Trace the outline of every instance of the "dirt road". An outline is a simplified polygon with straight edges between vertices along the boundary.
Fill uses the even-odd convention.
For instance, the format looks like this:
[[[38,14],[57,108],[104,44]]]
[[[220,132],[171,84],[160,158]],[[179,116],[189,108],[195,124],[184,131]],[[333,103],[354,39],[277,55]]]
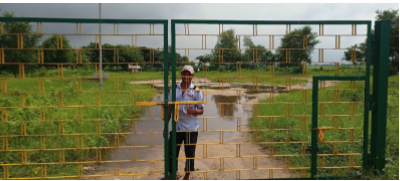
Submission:
[[[144,166],[130,167],[119,169],[119,174],[145,173],[149,175],[136,176],[135,179],[146,180],[154,180],[164,176],[162,175],[151,175],[151,168],[149,163],[148,166]],[[229,156],[236,156],[236,145],[213,145],[208,147],[208,157]],[[226,158],[224,168],[225,170],[238,169],[251,169],[253,166],[253,158]],[[195,168],[200,171],[211,170],[220,170],[220,159],[195,159]],[[260,146],[251,144],[241,146],[241,155],[244,156],[265,155],[268,151]],[[258,168],[284,168],[284,162],[273,158],[258,158],[257,165]],[[252,171],[241,171],[240,175],[240,179],[257,179],[268,178],[269,174],[268,170],[256,170]],[[221,172],[212,172],[207,174],[207,180],[236,180],[236,171],[225,172]],[[87,175],[114,174],[114,168],[102,166],[94,166],[94,171],[84,173]],[[297,173],[287,170],[275,170],[273,174],[273,178],[285,178],[298,177]],[[247,132],[241,132],[240,136],[231,142],[251,142],[251,135]],[[107,180],[129,180],[133,178],[132,176],[105,176],[100,179]],[[155,162],[155,173],[164,173],[164,162]],[[190,180],[201,180],[205,179],[205,175],[202,173],[194,173],[190,175]],[[218,140],[207,138],[198,141],[198,144],[207,143],[216,143],[220,141]],[[203,153],[203,146],[197,146],[196,151],[196,157],[202,157]],[[162,158],[164,153],[160,148],[158,152],[152,152],[155,158]],[[178,160],[178,171],[184,171],[184,160]],[[179,158],[184,158],[184,150],[182,146]],[[177,175],[178,179],[182,179],[184,173],[178,173]],[[96,179],[94,178],[83,178],[86,179]]]
[[[253,169],[253,157],[248,158],[225,158],[224,165],[220,165],[220,159],[201,158],[195,160],[195,169],[199,171],[218,170],[246,169]],[[119,176],[108,176],[101,177],[101,179],[110,180],[118,179],[123,180],[133,179],[133,176],[120,176],[124,174],[140,173],[145,175],[136,176],[135,179],[148,180],[153,180],[164,176],[161,174],[156,175],[152,174],[152,167],[149,162],[143,162],[143,164],[121,168],[119,170]],[[238,179],[236,171],[221,171],[219,172],[209,172],[207,176],[203,173],[192,173],[189,179],[196,180],[200,180],[204,179],[213,180],[231,180]],[[236,156],[236,144],[230,145],[209,145],[207,151],[207,157]],[[240,152],[242,156],[247,156],[264,155],[268,154],[268,150],[259,145],[251,144],[246,144],[241,146]],[[284,168],[284,161],[273,158],[259,157],[257,160],[257,168]],[[250,170],[240,172],[240,179],[256,179],[269,178],[269,170]],[[85,175],[94,175],[115,174],[115,170],[113,166],[97,165],[85,172]],[[205,89],[208,95],[236,96],[235,90],[240,90],[245,92],[245,89],[239,88],[229,88],[233,91],[224,91],[212,89]],[[299,177],[299,173],[287,170],[274,170],[273,174],[273,178],[288,178]],[[239,132],[238,136],[229,142],[235,143],[252,142],[251,132]],[[270,98],[270,93],[249,94],[252,98],[245,103],[256,103],[260,99]],[[147,153],[151,158],[160,160],[164,159],[164,153],[162,148],[160,149],[155,149]],[[220,141],[208,135],[202,139],[198,140],[198,144],[211,143],[217,143]],[[154,162],[154,173],[164,173],[164,162]],[[203,157],[203,146],[199,144],[196,148],[196,157]],[[178,171],[181,172],[184,170],[184,164],[185,160],[178,160]],[[292,88],[297,89],[311,89],[303,85],[293,85]],[[244,110],[249,111],[253,110],[251,105],[242,104]],[[185,158],[184,149],[182,146],[179,158]],[[148,81],[136,81],[131,84],[143,84],[148,83]],[[155,80],[155,85],[163,85],[163,80]],[[198,83],[210,84],[210,81],[201,79]],[[184,173],[178,173],[178,179],[182,179]],[[330,83],[327,82],[326,87],[334,85],[334,82]],[[249,129],[246,125],[241,129]],[[198,134],[207,134],[207,132],[201,132]],[[81,178],[84,179],[96,179],[94,178]],[[275,93],[274,96],[280,95]]]

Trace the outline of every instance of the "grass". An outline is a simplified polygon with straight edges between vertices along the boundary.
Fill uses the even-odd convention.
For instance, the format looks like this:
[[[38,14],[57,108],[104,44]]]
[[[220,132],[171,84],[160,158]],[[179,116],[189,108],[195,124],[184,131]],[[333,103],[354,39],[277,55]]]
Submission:
[[[220,77],[227,77],[222,81],[225,83],[230,81],[233,82],[248,83],[253,82],[252,76],[259,76],[256,82],[263,84],[268,84],[277,86],[281,86],[286,85],[286,76],[291,76],[291,84],[298,84],[305,83],[314,76],[335,75],[335,66],[307,66],[307,75],[303,76],[303,73],[301,72],[294,73],[291,69],[287,68],[283,68],[275,67],[274,74],[277,77],[271,78],[270,75],[270,71],[271,71],[269,67],[250,70],[251,69],[241,69],[241,75],[245,78],[236,78],[237,74],[236,70],[232,71],[226,70],[228,71],[207,71],[207,78],[213,81],[220,81]],[[341,65],[339,75],[350,75],[354,76],[359,75],[365,75],[365,66]],[[201,72],[195,73],[196,76],[205,76],[205,72],[199,71]],[[181,73],[177,72],[177,77],[179,77]],[[178,67],[177,70],[181,70]]]
[[[13,75],[1,73],[0,78],[12,78],[7,80],[7,92],[12,93],[27,92],[38,92],[38,77],[44,78],[46,91],[55,93],[26,93],[26,106],[58,106],[58,96],[56,92],[64,91],[64,105],[96,105],[96,93],[75,93],[77,86],[76,79],[66,79],[79,77],[90,78],[94,69],[87,68],[78,70],[64,69],[64,79],[48,79],[57,77],[57,70],[37,70],[27,73],[26,79],[13,79]],[[398,94],[399,76],[390,76],[387,143],[387,165],[383,179],[398,179],[398,142]],[[139,85],[129,84],[130,81],[140,80],[163,79],[163,72],[138,72],[137,77],[128,72],[107,72],[111,78],[104,80],[103,91],[113,91],[117,88],[114,77],[124,77],[119,80],[119,90],[141,90],[145,92],[139,93],[136,101],[149,101],[155,93],[146,90],[150,90],[149,85]],[[58,134],[58,120],[70,120],[77,119],[78,112],[77,108],[46,108],[46,122],[34,123],[27,123],[27,135],[48,134]],[[288,70],[275,68],[275,77],[258,77],[258,83],[278,85],[286,85],[286,76],[293,76],[291,84],[305,83],[314,75],[335,75],[334,67],[308,66],[306,77],[301,73],[293,73]],[[129,126],[132,121],[115,121],[114,107],[93,107],[83,109],[83,119],[102,120],[102,133],[116,133]],[[0,123],[0,135],[20,135],[20,121],[38,121],[40,117],[39,109],[28,109],[18,108],[8,110],[8,123]],[[65,134],[94,133],[96,130],[95,121],[65,121]],[[57,148],[77,148],[77,136],[49,136],[46,140],[46,149]],[[101,97],[101,105],[123,105],[132,103],[132,93],[110,93],[102,92]],[[40,141],[39,137],[11,137],[9,141],[10,149],[38,149]],[[57,151],[38,151],[36,152],[28,152],[28,160],[33,163],[58,162],[59,156]],[[31,177],[40,176],[40,165],[36,166],[10,166],[10,176],[14,178],[19,177]],[[355,140],[362,140],[362,133],[363,117],[340,118],[339,126],[347,128],[355,128]],[[77,164],[70,165],[51,165],[47,166],[48,176],[77,175]],[[274,118],[274,129],[302,128],[301,118],[287,118]],[[85,161],[93,159],[94,150],[75,150],[66,152],[66,161]],[[258,105],[258,115],[270,116],[275,115],[285,115],[286,105]],[[257,133],[259,141],[265,141],[284,142],[286,138],[286,131],[265,131]],[[102,135],[84,136],[84,147],[100,147],[108,145],[110,137]],[[297,104],[291,105],[291,115],[311,115],[311,91],[309,91],[306,105]],[[277,144],[273,146],[277,154],[300,154],[301,148],[300,144]],[[120,107],[120,119],[126,119],[137,118],[143,112],[143,107]],[[340,101],[364,101],[364,91],[356,91],[340,91]],[[18,94],[13,95],[8,94],[0,96],[0,107],[18,107],[20,103],[20,98]],[[349,130],[330,130],[325,132],[325,140],[349,140]],[[290,92],[274,98],[274,102],[302,102],[302,92]],[[21,152],[0,152],[0,163],[21,163]],[[339,143],[339,153],[362,153],[362,143]],[[326,114],[349,114],[350,105],[346,104],[328,104],[326,108]],[[290,131],[290,142],[302,141],[311,142],[311,131]],[[365,68],[349,66],[341,66],[339,75],[365,75]],[[325,166],[336,165],[348,166],[348,156],[325,157]],[[207,77],[214,81],[218,81],[219,77],[236,77],[236,71],[207,71]],[[290,157],[291,166],[310,167],[310,157]],[[269,68],[252,70],[242,69],[242,76],[269,76]],[[252,128],[263,129],[269,128],[269,119],[263,118],[256,118],[249,123]],[[99,91],[99,82],[83,81],[82,91]],[[320,91],[319,101],[333,101],[333,91]],[[333,153],[332,144],[319,143],[319,153]],[[319,118],[319,126],[333,126],[333,118]],[[252,82],[252,78],[224,78],[224,81],[241,82]],[[349,88],[350,82],[341,82],[334,86],[338,88]],[[363,103],[356,104],[356,114],[363,114]],[[350,174],[354,169],[340,169],[339,173],[345,175]],[[319,175],[331,175],[331,171],[320,169]],[[355,165],[361,165],[361,156],[355,156]],[[356,86],[360,89],[364,88],[362,82],[358,82]],[[307,128],[311,127],[311,118],[307,118]],[[181,74],[178,67],[176,73],[178,80]],[[203,72],[197,72],[195,76],[201,76]],[[260,103],[266,103],[270,100],[260,100]],[[0,175],[3,175],[3,167],[0,167]],[[29,77],[36,77],[36,79],[29,79]]]
[[[27,135],[57,135],[59,132],[59,120],[65,120],[64,125],[64,134],[96,133],[96,121],[70,121],[78,119],[78,108],[45,108],[45,122],[26,123],[26,131]],[[96,105],[96,93],[76,93],[77,87],[76,79],[50,79],[44,78],[45,84],[45,91],[54,93],[26,93],[26,106],[58,106],[58,94],[53,92],[63,91],[69,93],[64,93],[64,106],[83,105]],[[132,121],[116,121],[115,112],[114,107],[84,107],[82,117],[83,120],[101,120],[101,133],[120,133],[122,129],[131,125]],[[15,109],[8,109],[8,123],[0,123],[0,136],[21,134],[20,122],[29,121],[40,121],[40,110],[33,108],[17,108]],[[38,92],[38,79],[7,79],[7,92],[11,93],[28,92],[26,91]],[[8,149],[12,150],[19,149],[40,149],[40,137],[10,137],[8,140]],[[119,83],[119,90],[124,91],[132,90],[143,91],[137,94],[136,101],[150,101],[155,93],[147,90],[151,88],[147,85],[134,85],[128,83],[133,79],[121,79]],[[77,148],[77,136],[46,136],[46,149],[67,148]],[[127,105],[132,104],[132,93],[107,93],[105,92],[101,94],[101,105]],[[41,177],[41,165],[30,165],[28,166],[10,166],[10,178],[33,177]],[[59,151],[44,151],[28,152],[27,159],[30,163],[50,163],[59,162]],[[82,150],[65,150],[65,162],[86,161],[93,160],[96,152],[94,149],[86,149]],[[77,174],[77,164],[64,164],[60,165],[47,165],[47,176],[72,176]],[[115,137],[112,135],[85,135],[83,138],[83,147],[103,147],[108,146],[110,138]],[[138,118],[142,113],[145,107],[134,106],[129,107],[120,107],[119,119],[129,119]],[[17,151],[0,152],[0,163],[4,164],[21,163],[21,152]],[[5,94],[0,97],[0,107],[20,107],[19,94]],[[99,82],[82,81],[82,91],[99,91]],[[110,91],[114,90],[114,80],[113,78],[104,81],[103,91]],[[46,77],[53,77],[58,73],[52,70],[47,72]],[[67,70],[64,75],[67,77],[73,77],[73,74]],[[3,175],[3,166],[0,169],[0,175]],[[117,76],[119,73],[113,73],[109,76]],[[144,76],[150,76],[150,73]]]
[[[340,118],[339,127],[344,128],[359,128],[355,130],[355,140],[362,140],[362,130],[363,117],[348,117],[344,118]],[[293,129],[302,127],[302,118],[284,117],[274,119],[274,129]],[[270,105],[258,105],[258,110],[259,116],[277,116],[286,114],[286,105],[281,105],[274,104]],[[285,131],[260,131],[258,135],[259,140],[265,142],[283,142],[287,139]],[[304,116],[310,116],[312,111],[311,108],[312,96],[311,91],[308,91],[307,101],[310,104],[299,104],[291,105],[291,115]],[[277,155],[293,155],[301,153],[301,144],[275,144],[274,146]],[[325,141],[349,141],[349,130],[325,130]],[[328,115],[344,114],[349,113],[350,108],[349,104],[330,104],[325,107],[325,114]],[[290,131],[290,142],[311,142],[311,131],[307,130]],[[339,153],[362,153],[362,143],[339,143]],[[291,92],[286,95],[278,96],[274,98],[275,103],[284,102],[301,102],[302,98],[302,92]],[[325,167],[334,166],[345,166],[348,162],[348,156],[331,156],[324,159]],[[341,96],[341,101],[363,101],[362,91],[342,91]],[[290,163],[295,167],[311,167],[310,157],[306,156],[290,157]],[[257,118],[251,120],[250,127],[253,129],[268,129],[270,118]],[[319,143],[319,154],[329,154],[333,153],[332,144]],[[333,91],[320,91],[319,96],[320,101],[333,101]],[[325,117],[327,118],[319,118],[319,127],[333,127],[333,118]],[[363,114],[363,104],[356,104],[356,114]],[[361,156],[355,156],[356,165],[361,165]],[[308,117],[306,126],[309,130],[311,127],[311,117]],[[322,176],[326,175],[330,175],[331,172],[328,173],[321,169],[318,174]],[[259,103],[266,103],[270,100],[260,100]],[[306,146],[310,147],[311,143]],[[344,82],[340,84],[346,84]]]
[[[399,140],[398,101],[399,91],[398,93],[399,75],[389,77],[388,122],[386,158],[387,162],[384,174],[379,179],[398,179],[399,161],[398,156],[399,152],[398,147]],[[354,131],[355,140],[363,141],[363,117],[342,117],[339,122],[339,128],[359,128]],[[286,138],[286,131],[262,131],[258,132],[258,141],[269,142],[285,142]],[[302,128],[302,118],[295,118],[274,118],[274,129],[279,129]],[[267,116],[284,115],[286,110],[285,105],[258,105],[258,111],[259,115]],[[301,154],[301,144],[276,144],[274,147],[275,154],[282,155]],[[349,141],[349,130],[325,130],[325,141]],[[340,92],[340,101],[364,101],[364,94],[363,90],[345,90]],[[349,166],[349,156],[325,156],[324,161],[324,167],[337,166]],[[349,114],[350,104],[326,104],[325,111],[325,115],[345,114]],[[309,104],[291,105],[291,115],[311,115],[311,91],[309,91],[307,96]],[[295,130],[297,131],[290,131],[290,142],[311,142],[311,131]],[[275,103],[282,102],[301,102],[303,96],[301,92],[290,92],[287,94],[280,95],[274,98]],[[339,143],[339,153],[362,153],[362,143]],[[294,167],[311,167],[310,156],[300,156],[298,157],[290,157],[290,164]],[[251,129],[268,129],[270,124],[270,118],[253,118],[250,123]],[[319,150],[317,154],[333,154],[333,147],[332,143],[318,143]],[[334,101],[333,91],[325,91],[319,90],[319,101]],[[320,117],[318,121],[319,127],[333,127],[333,118],[324,117]],[[318,169],[318,175],[323,176],[332,175],[332,169]],[[361,171],[357,169],[339,169],[339,175],[350,175],[355,170]],[[362,155],[354,157],[354,166],[362,166]],[[333,87],[337,88],[349,88],[350,82],[340,82]],[[363,114],[364,103],[356,104],[356,114]],[[356,83],[356,88],[361,89],[365,88],[363,82]],[[311,129],[311,117],[308,117],[306,127]],[[269,99],[259,100],[259,103],[269,103]],[[364,179],[371,177],[371,174],[365,173]],[[306,146],[310,147],[310,143]]]
[[[393,76],[389,77],[388,102],[387,125],[386,146],[386,161],[387,161],[385,170],[385,173],[381,176],[385,179],[394,179],[399,180],[399,76]]]

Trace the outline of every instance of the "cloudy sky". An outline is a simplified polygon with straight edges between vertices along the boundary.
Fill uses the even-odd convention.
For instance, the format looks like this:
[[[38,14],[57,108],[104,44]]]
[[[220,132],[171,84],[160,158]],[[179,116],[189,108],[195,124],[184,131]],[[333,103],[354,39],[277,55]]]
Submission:
[[[102,4],[102,18],[119,19],[201,19],[250,20],[364,20],[375,21],[375,10],[399,9],[399,4]],[[99,14],[99,4],[0,4],[1,13],[14,11],[16,17],[41,17],[64,18],[98,18]],[[43,23],[43,31],[46,33],[75,33],[75,24],[47,24]],[[201,48],[201,36],[184,37],[177,37],[177,48]],[[119,34],[149,33],[149,25],[119,25]],[[190,25],[190,34],[218,34],[218,25]],[[154,37],[147,37],[138,37],[138,45],[157,48],[163,45],[162,36]],[[338,35],[351,34],[351,25],[341,26],[325,26],[325,34],[333,34]],[[286,29],[285,25],[279,26],[258,26],[258,34],[284,34]],[[88,44],[90,41],[94,42],[94,36],[86,37],[68,36],[72,46],[77,47]],[[325,62],[338,62],[343,56],[343,51],[337,50],[327,51],[324,52]],[[356,37],[342,37],[341,42],[341,48],[348,47],[356,43],[360,43],[365,40],[365,36],[358,36]],[[225,25],[224,30],[233,28],[237,34],[252,34],[252,25],[235,25],[231,26]],[[131,37],[104,37],[102,42],[114,44],[131,44]],[[329,37],[319,37],[321,43],[316,46],[316,48],[335,48],[335,36]],[[98,25],[92,24],[82,24],[82,33],[98,33]],[[256,44],[258,44],[269,47],[269,38],[268,37],[251,37]],[[208,51],[193,51],[190,51],[190,60],[194,60],[196,56],[210,52]],[[207,37],[207,48],[214,47],[217,37]],[[113,25],[102,25],[103,33],[113,33]],[[366,34],[366,26],[357,26],[357,34]],[[184,25],[176,25],[177,33],[184,33]],[[155,33],[162,33],[162,26],[155,25]],[[318,50],[312,56],[313,62],[318,62]],[[275,40],[275,47],[279,46],[281,37],[277,36]],[[318,25],[312,25],[313,31],[318,32]],[[292,26],[292,31],[302,26]],[[183,50],[177,53],[185,54]],[[32,29],[36,30],[36,23]]]

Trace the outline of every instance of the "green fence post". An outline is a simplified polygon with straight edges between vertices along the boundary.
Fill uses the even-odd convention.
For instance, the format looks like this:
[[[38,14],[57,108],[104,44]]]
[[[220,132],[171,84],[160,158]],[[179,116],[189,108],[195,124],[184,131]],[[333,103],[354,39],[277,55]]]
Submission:
[[[171,70],[172,78],[172,102],[176,102],[176,52],[176,48],[175,29],[175,23],[172,19],[171,22],[171,64],[172,72]],[[172,179],[176,181],[177,163],[177,159],[176,154],[177,156],[176,144],[177,146],[176,139],[176,123],[174,120],[175,105],[173,105],[172,108],[172,128],[172,138],[171,136],[172,142],[172,146],[171,144],[172,150]]]
[[[364,108],[364,120],[363,127],[364,125],[363,132],[363,170],[367,170],[369,167],[369,154],[368,149],[369,141],[369,126],[370,106],[370,80],[371,74],[370,76],[371,60],[371,30],[371,22],[367,24],[367,39],[366,62],[366,68],[365,79],[364,86],[365,84],[364,93],[364,103],[365,101]]]
[[[311,144],[312,148],[311,153],[311,178],[314,179],[316,178],[317,172],[317,149],[318,145],[317,141],[318,127],[318,85],[319,81],[318,77],[313,76],[312,97],[312,133]]]
[[[164,178],[167,179],[169,178],[169,147],[168,139],[169,125],[169,117],[168,106],[169,108],[168,101],[168,65],[169,67],[168,60],[168,21],[163,25],[164,27],[164,66],[163,64],[164,72],[164,110],[164,155],[165,173]]]
[[[385,159],[386,137],[387,116],[388,82],[389,53],[390,31],[390,21],[376,21],[375,26],[375,55],[373,65],[374,65],[373,74],[372,118],[371,137],[371,158],[372,164],[377,171],[382,171],[385,166]]]

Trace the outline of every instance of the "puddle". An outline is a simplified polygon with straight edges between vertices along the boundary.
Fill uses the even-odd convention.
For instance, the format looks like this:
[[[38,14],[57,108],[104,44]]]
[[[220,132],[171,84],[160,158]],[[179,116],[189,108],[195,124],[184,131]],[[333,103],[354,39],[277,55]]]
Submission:
[[[269,86],[260,86],[260,85],[256,87],[252,85],[238,84],[232,84],[228,87],[224,86],[225,87],[211,86],[198,86],[200,90],[207,90],[205,89],[214,90],[222,90],[220,91],[231,89],[237,89],[241,90],[242,89],[247,89],[241,93],[243,93],[243,92],[247,94],[255,94],[266,93],[270,93],[270,90],[273,90],[275,94],[276,93],[286,93],[285,88],[287,87]],[[155,90],[162,91],[163,91],[163,87],[155,87]],[[223,88],[225,89],[220,89]]]
[[[312,82],[308,82],[303,85],[305,87],[312,87]]]
[[[161,106],[155,106],[154,111],[149,107],[146,108],[141,118],[150,120],[141,120],[136,123],[136,131],[139,133],[162,132],[164,128],[164,122],[161,120],[151,120],[150,118],[153,113],[155,118],[161,118]],[[228,117],[238,116],[245,117],[251,115],[251,111],[246,110],[242,104],[224,104],[222,110],[220,105],[204,105],[204,113],[201,117],[219,117],[221,109],[223,116]],[[237,118],[207,118],[207,129],[210,130],[237,130]],[[133,135],[129,135],[120,138],[120,146],[150,146],[151,143],[149,134],[135,134]],[[132,160],[132,148],[119,148],[117,149],[110,149],[104,150],[104,154],[102,154],[102,160]],[[159,155],[160,150],[165,148],[137,148],[137,159],[146,160],[163,159],[163,155]],[[235,103],[239,101],[237,96],[211,95],[207,95],[205,102],[208,104]],[[242,103],[255,99],[256,93],[261,93],[264,91],[246,91],[246,93],[239,98]],[[228,142],[234,140],[239,136],[240,132],[234,131],[224,131],[224,142]],[[219,138],[220,132],[200,132],[198,138],[200,140],[207,138]],[[148,166],[149,162],[121,162],[119,166],[123,168],[135,166]],[[164,140],[161,134],[154,134],[154,146],[163,146]],[[153,102],[162,102],[164,96],[162,92],[152,99]],[[199,130],[203,130],[206,125],[206,119],[199,118]],[[241,118],[241,126],[245,126],[248,122],[248,118]],[[122,132],[131,132],[135,125],[129,128],[127,128]],[[263,87],[262,89],[272,88],[278,92],[280,91],[275,87]],[[239,88],[252,88],[252,86],[243,86]],[[114,164],[107,164],[107,166],[114,168]],[[115,144],[111,140],[110,145]],[[158,157],[155,158],[156,153],[158,153]],[[204,86],[201,88],[210,88],[205,86]],[[171,130],[171,121],[169,127]],[[163,88],[155,88],[159,90]]]

